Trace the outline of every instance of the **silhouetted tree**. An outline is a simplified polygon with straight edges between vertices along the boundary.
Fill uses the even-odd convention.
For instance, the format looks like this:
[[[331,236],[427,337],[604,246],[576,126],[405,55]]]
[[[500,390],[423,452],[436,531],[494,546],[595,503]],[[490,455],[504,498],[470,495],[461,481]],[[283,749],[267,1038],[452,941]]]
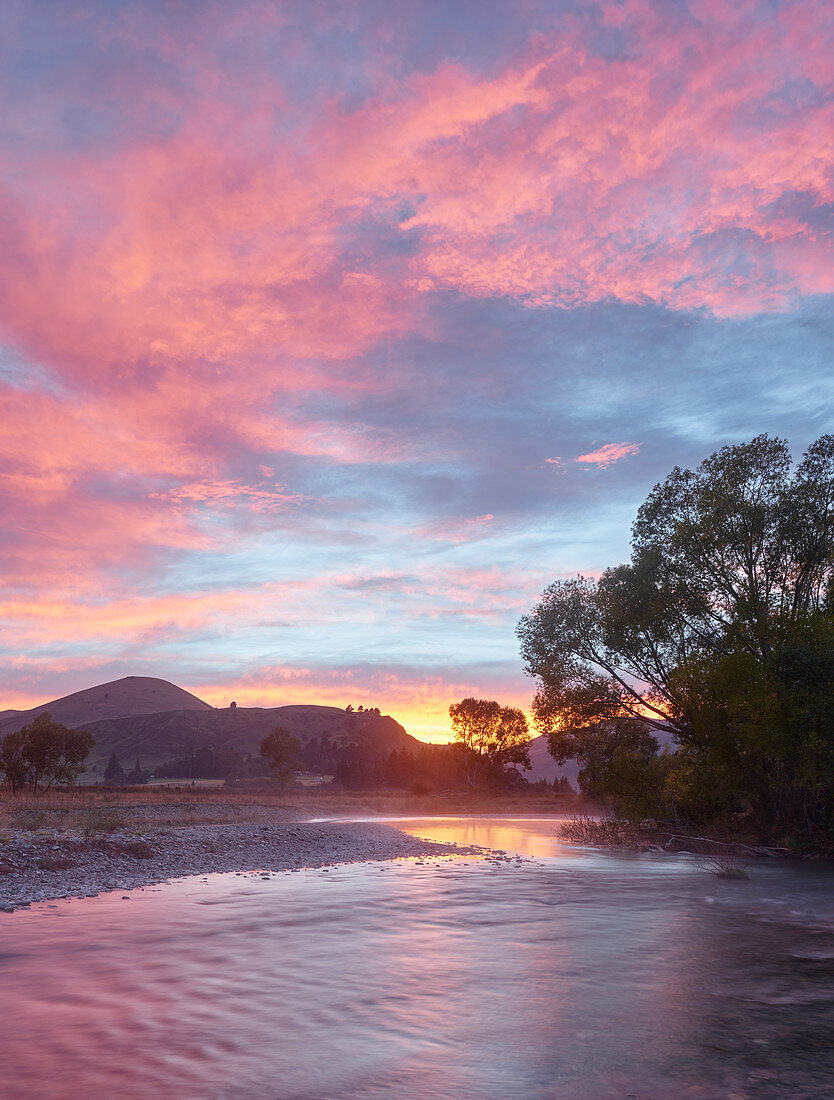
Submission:
[[[14,797],[19,789],[28,781],[30,766],[24,755],[24,748],[26,740],[25,732],[21,731],[10,733],[0,740],[0,770],[4,775]]]
[[[110,755],[104,774],[104,778],[105,782],[118,784],[123,782],[125,777],[124,770],[114,750]]]
[[[455,741],[462,746],[467,766],[467,773],[470,784],[475,786],[486,765],[494,772],[503,773],[506,766],[517,764],[529,769],[531,767],[528,750],[530,739],[527,721],[523,713],[516,708],[504,707],[494,700],[475,699],[470,697],[450,706],[449,710]]]
[[[142,771],[140,759],[137,757],[134,768],[127,776],[127,782],[132,785],[142,785],[148,783],[149,773]]]
[[[286,782],[302,766],[299,757],[302,745],[299,739],[292,735],[286,727],[278,725],[261,741],[260,750],[270,769],[279,779],[282,793]]]
[[[533,711],[556,759],[577,758],[587,775],[580,780],[631,797],[627,788],[655,791],[657,816],[673,801],[676,811],[697,824],[744,814],[766,835],[828,832],[834,845],[834,435],[820,437],[793,471],[788,442],[761,435],[746,443],[724,447],[692,470],[676,468],[650,494],[633,523],[631,562],[607,569],[598,581],[582,578],[549,586],[532,612],[521,620],[518,630],[527,671],[539,680]],[[679,751],[663,763],[646,740],[646,725],[673,732]]]
[[[72,784],[85,769],[84,762],[94,743],[93,734],[86,730],[69,729],[60,723],[52,721],[48,713],[44,712],[34,718],[32,722],[21,730],[22,740],[22,757],[28,766],[28,777],[33,783],[36,796],[39,788],[48,789],[56,782]]]

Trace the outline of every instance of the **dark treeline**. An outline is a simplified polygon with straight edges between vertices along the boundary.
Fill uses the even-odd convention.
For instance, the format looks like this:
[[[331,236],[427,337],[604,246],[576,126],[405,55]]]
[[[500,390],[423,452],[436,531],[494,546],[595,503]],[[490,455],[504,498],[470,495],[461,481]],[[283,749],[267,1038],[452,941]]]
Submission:
[[[202,746],[196,750],[170,759],[155,767],[153,773],[156,778],[167,779],[182,778],[235,779],[265,777],[269,775],[269,768],[264,760],[250,753],[243,753],[235,749],[218,749],[207,746]]]
[[[393,750],[386,756],[374,757],[366,753],[360,753],[339,762],[334,773],[334,785],[349,789],[379,789],[387,787],[420,790],[460,788],[466,786],[466,774],[461,754],[456,751],[456,746],[424,745],[414,752],[407,749]]]
[[[446,745],[421,745],[415,752],[409,749],[393,750],[387,755],[377,757],[362,751],[341,761],[335,769],[333,783],[345,789],[377,790],[387,788],[408,789],[418,793],[427,793],[432,790],[472,789],[471,765],[466,747],[458,743]],[[484,761],[477,785],[479,791],[524,790],[533,787],[554,789],[563,794],[572,793],[572,787],[568,781],[557,778],[552,786],[545,781],[529,784],[521,772],[499,760]]]
[[[379,753],[354,741],[340,745],[326,733],[312,738],[300,748],[299,765],[312,774],[332,776],[332,786],[347,790],[403,789],[421,793],[437,790],[465,789],[472,786],[466,752],[462,745],[421,745],[415,751],[407,748]],[[270,766],[261,756],[232,749],[215,749],[206,746],[169,760],[154,769],[154,777],[166,779],[214,779],[243,780],[270,776]],[[478,784],[479,790],[505,790],[549,787],[563,794],[572,793],[569,781],[557,779],[552,785],[544,781],[530,785],[518,771],[496,762],[485,766]],[[105,781],[117,783],[146,782],[148,775],[137,762],[132,773],[126,773],[113,755],[105,773]]]

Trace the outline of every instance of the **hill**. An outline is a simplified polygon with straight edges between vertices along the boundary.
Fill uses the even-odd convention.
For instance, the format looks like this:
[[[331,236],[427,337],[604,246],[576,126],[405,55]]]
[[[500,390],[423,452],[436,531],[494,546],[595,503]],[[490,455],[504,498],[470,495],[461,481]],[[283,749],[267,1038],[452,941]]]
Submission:
[[[183,710],[100,721],[86,724],[97,740],[90,758],[90,765],[101,765],[113,751],[120,760],[132,763],[137,756],[147,768],[202,748],[237,751],[257,755],[261,739],[278,725],[286,727],[305,744],[312,738],[326,735],[340,746],[355,742],[377,755],[387,755],[391,750],[416,749],[421,743],[408,734],[393,718],[372,712],[348,713],[339,708],[314,705],[292,705],[275,708],[235,708],[209,711]]]
[[[128,676],[121,679],[82,690],[24,711],[5,711],[0,714],[0,734],[19,730],[40,713],[48,712],[52,719],[72,728],[85,727],[104,721],[173,711],[186,712],[213,712],[214,708],[190,693],[165,680],[149,677]]]
[[[531,783],[546,779],[551,784],[556,777],[567,777],[574,789],[578,789],[578,766],[576,760],[569,760],[563,765],[558,765],[549,752],[547,738],[544,734],[531,740],[529,751],[532,769],[521,773]],[[660,751],[675,752],[677,747],[671,731],[654,729],[650,732],[657,739]]]
[[[529,747],[529,751],[532,767],[531,771],[522,771],[522,775],[528,782],[533,783],[545,779],[551,784],[555,778],[567,777],[574,789],[578,789],[578,764],[572,760],[563,765],[559,765],[550,754],[547,747],[547,736],[541,735],[532,740]]]

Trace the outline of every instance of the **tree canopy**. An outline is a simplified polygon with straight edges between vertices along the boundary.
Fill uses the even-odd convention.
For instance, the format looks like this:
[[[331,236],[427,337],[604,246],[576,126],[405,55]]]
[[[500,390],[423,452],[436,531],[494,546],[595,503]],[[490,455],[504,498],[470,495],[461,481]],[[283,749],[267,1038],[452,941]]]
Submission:
[[[475,699],[470,697],[450,706],[449,710],[455,742],[463,746],[469,783],[474,787],[486,773],[494,777],[497,771],[503,772],[507,766],[520,765],[528,769],[531,767],[528,749],[530,737],[526,716],[519,709],[504,707],[494,700]]]
[[[48,789],[56,783],[74,784],[85,768],[85,761],[94,743],[94,737],[88,730],[70,729],[60,723],[52,721],[48,713],[42,712],[19,731],[7,734],[0,742],[0,767],[13,792],[30,781],[36,795],[40,789]]]
[[[693,470],[676,468],[652,490],[633,524],[631,561],[605,570],[598,581],[582,577],[549,585],[536,607],[518,625],[525,670],[538,680],[533,713],[556,753],[582,755],[586,730],[613,729],[624,721],[641,720],[646,726],[673,731],[679,747],[677,770],[664,778],[664,794],[680,807],[699,789],[702,812],[720,805],[738,812],[754,812],[764,821],[794,825],[831,819],[834,733],[828,707],[834,664],[834,436],[822,436],[793,469],[787,441],[762,435],[746,443],[723,447]]]

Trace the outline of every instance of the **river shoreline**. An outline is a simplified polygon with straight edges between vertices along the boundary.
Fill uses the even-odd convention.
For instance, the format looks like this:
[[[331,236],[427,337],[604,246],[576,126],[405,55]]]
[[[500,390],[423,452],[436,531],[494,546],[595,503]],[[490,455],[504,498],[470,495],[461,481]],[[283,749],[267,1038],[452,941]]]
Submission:
[[[0,910],[10,912],[39,902],[94,896],[103,892],[132,890],[186,876],[234,872],[284,872],[356,862],[471,854],[477,849],[422,841],[388,825],[364,823],[281,821],[222,824],[195,824],[115,831],[106,836],[85,837],[73,830],[43,835],[16,829],[4,831],[0,852]]]

